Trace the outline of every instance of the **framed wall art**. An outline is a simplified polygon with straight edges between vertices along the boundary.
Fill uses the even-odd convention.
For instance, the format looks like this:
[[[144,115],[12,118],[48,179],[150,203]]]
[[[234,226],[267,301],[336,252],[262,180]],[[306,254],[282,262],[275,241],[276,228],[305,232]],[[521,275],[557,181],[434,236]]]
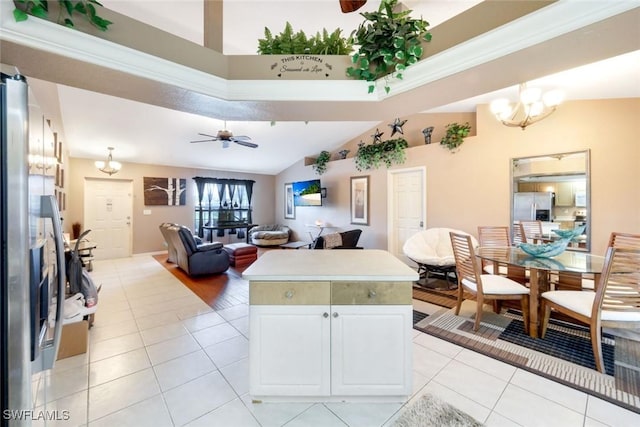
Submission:
[[[284,183],[284,219],[295,219],[294,193],[293,192],[293,183]]]
[[[143,177],[144,199],[144,205],[151,205],[180,206],[186,205],[186,179],[174,178]]]
[[[369,176],[358,176],[356,177],[351,177],[351,224],[369,225]]]

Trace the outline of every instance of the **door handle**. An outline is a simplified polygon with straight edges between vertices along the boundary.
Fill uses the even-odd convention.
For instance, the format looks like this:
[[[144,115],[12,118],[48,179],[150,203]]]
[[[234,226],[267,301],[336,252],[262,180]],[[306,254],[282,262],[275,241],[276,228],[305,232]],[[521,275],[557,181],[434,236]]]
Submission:
[[[424,224],[424,222],[422,221],[419,222],[419,227],[422,228],[423,228]]]

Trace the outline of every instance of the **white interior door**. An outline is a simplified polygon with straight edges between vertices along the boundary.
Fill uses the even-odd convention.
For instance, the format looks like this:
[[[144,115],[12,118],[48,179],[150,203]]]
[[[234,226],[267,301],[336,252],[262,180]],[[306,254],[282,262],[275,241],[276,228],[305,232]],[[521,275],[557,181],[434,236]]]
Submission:
[[[403,254],[402,248],[406,240],[414,234],[425,228],[426,222],[426,171],[425,167],[405,169],[388,171],[388,192],[388,251],[411,266],[415,264]]]
[[[93,252],[95,259],[111,259],[131,256],[132,251],[131,244],[132,202],[132,181],[91,179],[85,179],[84,198],[84,230],[90,229],[91,233],[86,237],[96,243],[97,247]]]

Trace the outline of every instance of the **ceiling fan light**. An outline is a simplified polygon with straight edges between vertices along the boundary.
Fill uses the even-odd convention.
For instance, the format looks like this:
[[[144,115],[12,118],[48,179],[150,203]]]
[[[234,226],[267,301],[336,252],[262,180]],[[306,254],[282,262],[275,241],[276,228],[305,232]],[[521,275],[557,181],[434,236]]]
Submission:
[[[95,161],[95,167],[99,169],[103,169],[105,166],[105,162],[103,161]]]

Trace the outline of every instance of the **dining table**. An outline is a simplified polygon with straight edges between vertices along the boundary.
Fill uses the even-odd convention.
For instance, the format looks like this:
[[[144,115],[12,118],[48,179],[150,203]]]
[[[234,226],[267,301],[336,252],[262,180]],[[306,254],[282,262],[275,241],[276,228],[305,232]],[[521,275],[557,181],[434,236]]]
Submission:
[[[502,265],[529,270],[529,275],[528,279],[530,292],[529,315],[529,333],[532,338],[538,338],[541,317],[539,300],[541,293],[550,289],[550,275],[557,272],[559,276],[565,275],[580,277],[585,274],[594,274],[595,283],[597,283],[604,264],[604,257],[580,251],[566,251],[556,256],[550,258],[536,257],[530,255],[516,247],[479,247],[476,251],[476,257],[494,263],[494,271],[499,271],[498,267]]]

